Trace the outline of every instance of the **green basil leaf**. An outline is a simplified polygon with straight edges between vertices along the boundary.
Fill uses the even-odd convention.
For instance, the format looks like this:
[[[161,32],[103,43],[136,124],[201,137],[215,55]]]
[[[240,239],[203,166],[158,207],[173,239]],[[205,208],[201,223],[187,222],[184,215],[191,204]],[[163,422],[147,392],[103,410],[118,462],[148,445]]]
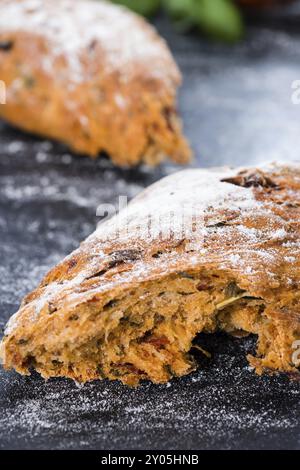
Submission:
[[[147,17],[152,15],[155,14],[158,9],[160,5],[160,0],[112,0],[113,3],[121,4],[121,5],[125,6],[139,14]]]
[[[168,13],[176,20],[190,20],[190,18],[192,14],[193,8],[193,4],[195,0],[163,0],[163,5]]]
[[[192,12],[193,18],[198,27],[207,34],[215,38],[231,42],[238,40],[242,37],[244,30],[243,20],[238,9],[231,0],[194,0],[193,5],[193,10]]]

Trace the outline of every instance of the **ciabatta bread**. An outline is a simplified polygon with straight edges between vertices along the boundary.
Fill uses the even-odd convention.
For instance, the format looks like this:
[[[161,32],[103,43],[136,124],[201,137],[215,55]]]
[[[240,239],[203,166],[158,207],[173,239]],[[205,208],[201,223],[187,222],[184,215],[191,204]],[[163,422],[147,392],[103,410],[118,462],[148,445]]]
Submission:
[[[157,383],[169,381],[172,377],[186,375],[196,366],[190,352],[193,340],[199,332],[213,333],[219,329],[233,335],[254,334],[258,336],[257,356],[248,359],[258,373],[269,370],[297,373],[298,364],[294,355],[300,336],[300,164],[238,170],[186,170],[163,179],[149,188],[131,202],[120,214],[105,222],[75,251],[45,277],[38,288],[25,298],[20,309],[9,322],[1,345],[4,367],[27,375],[32,367],[44,377],[63,376],[83,382],[100,378],[119,379],[126,384],[135,385],[143,378]]]
[[[75,151],[95,157],[105,151],[116,164],[126,166],[135,165],[143,161],[154,165],[167,156],[179,163],[188,162],[191,152],[181,133],[181,126],[176,111],[176,90],[181,81],[180,73],[165,42],[146,21],[124,8],[99,0],[0,0],[0,78],[6,84],[6,104],[0,107],[0,116],[21,129],[65,142]]]

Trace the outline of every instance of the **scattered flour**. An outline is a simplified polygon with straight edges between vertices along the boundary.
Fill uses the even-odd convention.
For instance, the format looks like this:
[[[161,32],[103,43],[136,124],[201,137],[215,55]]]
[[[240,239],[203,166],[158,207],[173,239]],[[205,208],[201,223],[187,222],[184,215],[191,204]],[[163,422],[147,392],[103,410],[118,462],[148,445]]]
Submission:
[[[1,402],[6,404],[0,416],[0,430],[5,429],[4,444],[38,448],[94,448],[103,449],[128,448],[183,449],[196,448],[200,449],[215,448],[229,449],[250,447],[254,448],[295,446],[299,435],[299,412],[298,401],[300,397],[299,383],[289,382],[282,377],[258,377],[249,368],[244,358],[253,340],[231,340],[224,349],[224,338],[220,338],[223,344],[220,350],[217,339],[210,349],[217,351],[208,369],[204,367],[183,379],[177,379],[165,385],[153,385],[146,383],[137,389],[129,389],[116,382],[93,382],[79,387],[70,381],[59,379],[44,382],[38,377],[25,378],[1,372]]]

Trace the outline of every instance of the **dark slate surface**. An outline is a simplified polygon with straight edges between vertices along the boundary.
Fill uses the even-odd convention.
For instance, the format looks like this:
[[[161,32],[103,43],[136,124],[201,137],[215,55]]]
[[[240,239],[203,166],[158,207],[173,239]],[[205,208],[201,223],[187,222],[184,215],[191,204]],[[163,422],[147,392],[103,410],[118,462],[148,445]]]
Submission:
[[[147,383],[133,391],[118,383],[96,382],[80,387],[66,380],[51,380],[45,383],[36,375],[24,378],[12,372],[0,372],[0,448],[14,448],[181,449],[300,448],[300,383],[288,381],[285,376],[257,377],[248,368],[245,355],[255,347],[255,338],[240,340],[218,335],[197,339],[214,354],[210,362],[198,357],[200,369],[188,377],[174,380],[168,385],[156,386]],[[278,159],[287,161],[299,159],[300,107],[291,103],[291,82],[300,78],[300,18],[299,7],[281,17],[277,15],[254,22],[244,43],[231,47],[207,43],[195,36],[179,36],[165,20],[157,20],[158,28],[168,40],[183,71],[185,80],[180,97],[180,106],[185,122],[185,129],[196,153],[195,166],[211,166],[229,164],[249,164]],[[95,162],[74,156],[64,147],[28,136],[0,124],[0,327],[15,310],[24,294],[34,287],[48,269],[78,245],[94,228],[97,221],[95,214],[97,205],[103,202],[116,202],[118,195],[133,196],[145,186],[173,170],[173,166],[165,165],[153,172],[145,167],[130,171],[115,169],[106,158]]]

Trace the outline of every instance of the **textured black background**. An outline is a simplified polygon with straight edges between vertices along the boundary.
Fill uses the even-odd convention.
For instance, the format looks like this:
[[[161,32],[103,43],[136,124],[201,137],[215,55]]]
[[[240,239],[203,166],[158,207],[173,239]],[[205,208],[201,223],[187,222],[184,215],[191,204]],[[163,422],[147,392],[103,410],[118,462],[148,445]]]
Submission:
[[[259,377],[249,370],[244,355],[255,347],[255,338],[240,340],[221,335],[198,338],[213,354],[211,362],[199,357],[200,369],[188,377],[171,381],[170,385],[158,386],[144,384],[138,389],[129,389],[118,383],[95,382],[82,387],[65,380],[51,380],[45,383],[37,376],[21,377],[13,372],[0,371],[0,448],[196,449],[287,448],[300,448],[300,383],[288,381],[285,376]],[[226,46],[208,43],[196,36],[182,36],[175,33],[166,20],[161,18],[156,21],[159,30],[167,39],[183,72],[184,82],[180,95],[180,107],[185,123],[185,129],[195,151],[195,166],[254,164],[267,160],[299,160],[300,107],[291,103],[291,82],[300,78],[300,9],[296,7],[252,22],[246,40],[237,46]],[[48,269],[78,245],[83,238],[93,231],[97,220],[95,214],[97,205],[104,202],[115,202],[120,194],[132,197],[149,183],[174,170],[175,166],[165,165],[153,171],[145,167],[130,171],[115,169],[106,158],[95,162],[73,155],[64,147],[27,136],[0,123],[0,316],[1,328],[16,309],[23,295],[34,287]]]

